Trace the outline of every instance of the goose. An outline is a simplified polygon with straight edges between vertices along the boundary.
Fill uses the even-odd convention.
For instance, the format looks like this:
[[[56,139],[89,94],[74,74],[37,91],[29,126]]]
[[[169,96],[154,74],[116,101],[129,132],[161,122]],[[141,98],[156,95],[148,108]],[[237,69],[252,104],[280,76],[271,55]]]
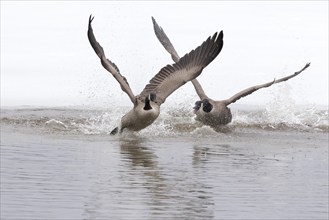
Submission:
[[[97,41],[93,33],[92,24],[94,17],[90,14],[88,25],[88,30],[87,34],[90,43],[95,52],[100,59],[102,66],[109,72],[110,72],[120,85],[122,91],[128,95],[134,107],[121,118],[121,122],[119,126],[112,130],[111,135],[115,135],[119,132],[122,133],[124,129],[132,131],[140,131],[153,123],[159,115],[160,111],[160,107],[165,101],[168,96],[184,84],[200,75],[203,69],[215,59],[222,49],[223,43],[223,30],[218,35],[217,31],[213,36],[208,37],[201,45],[184,56],[177,62],[171,65],[167,65],[164,67],[152,78],[139,95],[135,96],[132,91],[125,77],[121,74],[117,65],[106,57],[103,48]]]
[[[232,114],[230,109],[228,106],[233,103],[242,98],[247,96],[260,89],[264,88],[269,87],[274,84],[286,81],[298,75],[311,65],[308,62],[302,69],[298,71],[291,75],[275,80],[262,84],[253,86],[243,90],[237,93],[228,99],[222,100],[214,100],[207,96],[198,80],[196,79],[191,80],[192,83],[200,100],[196,101],[193,109],[196,116],[195,120],[200,122],[211,127],[215,130],[219,129],[224,125],[229,124],[232,120]],[[158,39],[163,46],[169,53],[175,62],[180,62],[180,58],[178,54],[167,36],[164,31],[162,27],[159,26],[154,18],[152,16],[154,31]]]

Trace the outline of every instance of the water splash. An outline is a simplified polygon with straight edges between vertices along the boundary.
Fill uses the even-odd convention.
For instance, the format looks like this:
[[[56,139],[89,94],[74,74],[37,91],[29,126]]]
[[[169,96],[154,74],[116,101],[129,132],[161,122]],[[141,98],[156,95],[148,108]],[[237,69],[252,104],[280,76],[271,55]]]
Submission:
[[[84,122],[75,124],[76,128],[83,133],[86,134],[90,135],[95,134],[109,134],[115,126],[115,124],[118,124],[117,120],[112,116],[115,115],[110,113],[112,112],[104,112],[104,113],[86,118]]]
[[[328,110],[322,110],[314,106],[298,106],[291,100],[275,99],[268,103],[264,108],[248,109],[240,108],[238,109],[232,108],[233,119],[231,123],[217,132],[207,126],[195,121],[193,113],[189,105],[182,106],[175,108],[163,108],[159,117],[152,125],[139,132],[138,135],[145,136],[163,136],[167,137],[186,136],[212,136],[243,129],[262,129],[274,131],[291,130],[313,132],[329,132],[329,127]],[[8,125],[17,128],[30,128],[37,129],[42,132],[69,134],[96,135],[108,135],[114,128],[118,126],[121,118],[124,114],[127,108],[105,109],[49,108],[51,109],[25,109],[1,110],[1,125]]]
[[[269,102],[266,106],[266,115],[267,119],[270,124],[277,125],[284,124],[290,127],[311,128],[319,128],[328,126],[328,110],[321,111],[314,105],[307,105],[301,106],[297,105],[292,97],[291,92],[291,88],[287,85],[281,85],[279,88],[280,91],[276,93],[274,99]]]
[[[68,126],[62,122],[58,120],[54,119],[51,119],[45,122],[45,126],[49,128],[49,129],[60,130],[67,130],[68,128]]]

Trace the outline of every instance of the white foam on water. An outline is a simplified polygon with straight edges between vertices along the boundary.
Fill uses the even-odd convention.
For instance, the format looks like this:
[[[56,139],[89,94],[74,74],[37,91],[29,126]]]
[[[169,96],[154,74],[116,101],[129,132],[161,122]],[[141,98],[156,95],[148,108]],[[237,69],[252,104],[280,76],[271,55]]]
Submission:
[[[276,131],[277,130],[287,130],[325,132],[329,130],[328,110],[324,110],[320,109],[316,106],[300,106],[295,104],[293,100],[285,99],[281,99],[279,95],[277,98],[270,101],[265,107],[250,109],[241,107],[238,109],[232,108],[233,119],[231,123],[225,126],[218,133],[211,128],[196,121],[192,112],[192,108],[189,104],[174,106],[167,106],[161,109],[161,113],[157,120],[150,126],[138,132],[138,135],[145,136],[162,136],[166,137],[189,136],[203,136],[208,135],[212,136],[217,134],[236,129],[264,129]],[[127,112],[126,107],[122,107],[113,109],[93,109],[80,107],[81,109],[66,108],[62,109],[57,108],[51,109],[31,109],[9,110],[2,110],[1,119],[1,124],[5,124],[17,127],[25,127],[34,128],[53,133],[60,132],[66,134],[103,135],[109,135],[114,128],[120,125],[121,117]]]
[[[59,130],[67,130],[68,128],[68,126],[62,122],[58,120],[54,119],[51,119],[45,122],[45,126],[50,129]]]

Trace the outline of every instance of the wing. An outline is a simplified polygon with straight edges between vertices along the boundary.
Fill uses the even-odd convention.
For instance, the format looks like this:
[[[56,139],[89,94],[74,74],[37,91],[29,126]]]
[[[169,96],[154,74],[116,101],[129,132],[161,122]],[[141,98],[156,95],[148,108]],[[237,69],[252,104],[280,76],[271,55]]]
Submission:
[[[205,93],[201,85],[198,81],[197,79],[193,79],[192,82],[193,85],[195,89],[198,96],[199,96],[200,100],[209,99],[210,99]]]
[[[162,28],[158,25],[154,18],[152,16],[152,20],[155,33],[157,37],[160,42],[164,47],[171,55],[172,59],[177,63],[178,62],[180,58],[172,44]]]
[[[99,58],[100,58],[102,66],[111,73],[114,77],[119,83],[121,87],[121,88],[129,97],[134,104],[136,99],[125,77],[121,75],[119,70],[117,66],[112,62],[108,59],[106,57],[104,51],[102,47],[97,41],[94,35],[93,30],[91,24],[94,18],[90,15],[89,19],[88,30],[88,38],[91,45]]]
[[[275,83],[275,80],[272,81],[264,84],[253,86],[242,91],[236,94],[230,98],[226,100],[223,100],[226,106],[230,104],[235,102],[241,98],[251,94],[256,91],[262,88],[265,88],[270,86]]]
[[[236,94],[229,99],[225,100],[224,101],[225,104],[228,105],[235,102],[241,98],[251,94],[259,89],[265,88],[277,83],[283,82],[288,80],[298,75],[311,65],[308,62],[300,71],[296,72],[293,74],[286,77],[281,78],[267,83],[251,87],[240,92]]]
[[[286,77],[285,77],[275,80],[275,83],[279,83],[285,81],[286,81],[298,75],[302,72],[311,65],[309,64],[311,63],[307,63],[302,69],[298,71],[293,74]]]
[[[164,103],[166,98],[173,92],[181,86],[187,82],[194,79],[201,74],[202,70],[211,62],[215,59],[220,52],[222,48],[223,44],[223,32],[221,31],[219,35],[216,33],[211,37],[210,37],[198,47],[194,50],[187,54],[183,57],[176,63],[172,65],[168,65],[160,70],[160,72],[155,75],[146,86],[139,96],[140,99],[143,100],[151,93],[156,93],[156,102],[160,104]]]
[[[157,24],[156,20],[152,17],[153,27],[154,27],[154,31],[158,39],[163,46],[171,55],[172,59],[177,63],[178,62],[180,58],[174,47],[167,36],[162,28]],[[198,81],[197,79],[193,79],[192,82],[195,89],[198,95],[201,100],[205,99],[209,99],[205,93],[201,85]]]

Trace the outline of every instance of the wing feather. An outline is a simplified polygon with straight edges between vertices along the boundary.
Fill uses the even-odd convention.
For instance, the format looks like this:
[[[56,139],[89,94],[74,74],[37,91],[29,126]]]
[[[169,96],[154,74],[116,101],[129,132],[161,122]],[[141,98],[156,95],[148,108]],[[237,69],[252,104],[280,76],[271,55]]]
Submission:
[[[97,41],[94,35],[93,30],[91,24],[94,18],[90,15],[89,19],[88,28],[88,38],[91,45],[94,50],[99,58],[100,58],[102,66],[113,75],[115,79],[119,82],[121,88],[129,97],[134,104],[136,99],[125,77],[121,75],[121,74],[118,67],[117,67],[115,63],[106,58],[104,51],[102,47]]]
[[[175,60],[176,64],[180,59],[180,58],[174,47],[169,39],[165,33],[162,27],[159,26],[154,18],[152,16],[153,28],[154,26],[154,31],[158,39],[163,46],[171,56],[174,62]],[[205,93],[201,85],[196,78],[191,81],[198,95],[201,100],[205,99],[209,99],[209,98]]]
[[[251,94],[256,91],[262,88],[265,88],[270,86],[274,84],[275,82],[275,80],[273,80],[273,81],[259,85],[253,86],[241,91],[230,98],[226,100],[222,101],[226,104],[224,105],[228,105],[235,102],[243,97],[244,97]]]
[[[298,71],[291,75],[275,80],[272,81],[264,84],[254,86],[244,90],[236,94],[230,98],[226,100],[222,101],[227,105],[232,104],[243,97],[247,96],[260,89],[268,87],[274,84],[283,82],[288,80],[298,75],[311,65],[308,62],[302,69]]]
[[[144,100],[147,95],[154,92],[157,96],[156,101],[160,104],[164,103],[166,98],[173,92],[181,86],[187,82],[194,79],[201,74],[202,70],[211,62],[215,59],[220,52],[222,48],[223,44],[223,33],[221,30],[220,34],[215,33],[212,38],[210,37],[194,50],[184,56],[176,63],[172,65],[168,65],[161,69],[150,81],[146,86],[139,96],[140,100]]]
[[[163,30],[157,23],[153,17],[152,16],[152,20],[155,33],[157,37],[166,50],[171,54],[172,58],[175,62],[178,62],[180,58],[178,54],[167,36]]]
[[[302,69],[298,71],[291,75],[275,80],[275,83],[279,83],[285,81],[286,81],[298,75],[302,72],[311,65],[309,64],[311,63],[307,63]]]

